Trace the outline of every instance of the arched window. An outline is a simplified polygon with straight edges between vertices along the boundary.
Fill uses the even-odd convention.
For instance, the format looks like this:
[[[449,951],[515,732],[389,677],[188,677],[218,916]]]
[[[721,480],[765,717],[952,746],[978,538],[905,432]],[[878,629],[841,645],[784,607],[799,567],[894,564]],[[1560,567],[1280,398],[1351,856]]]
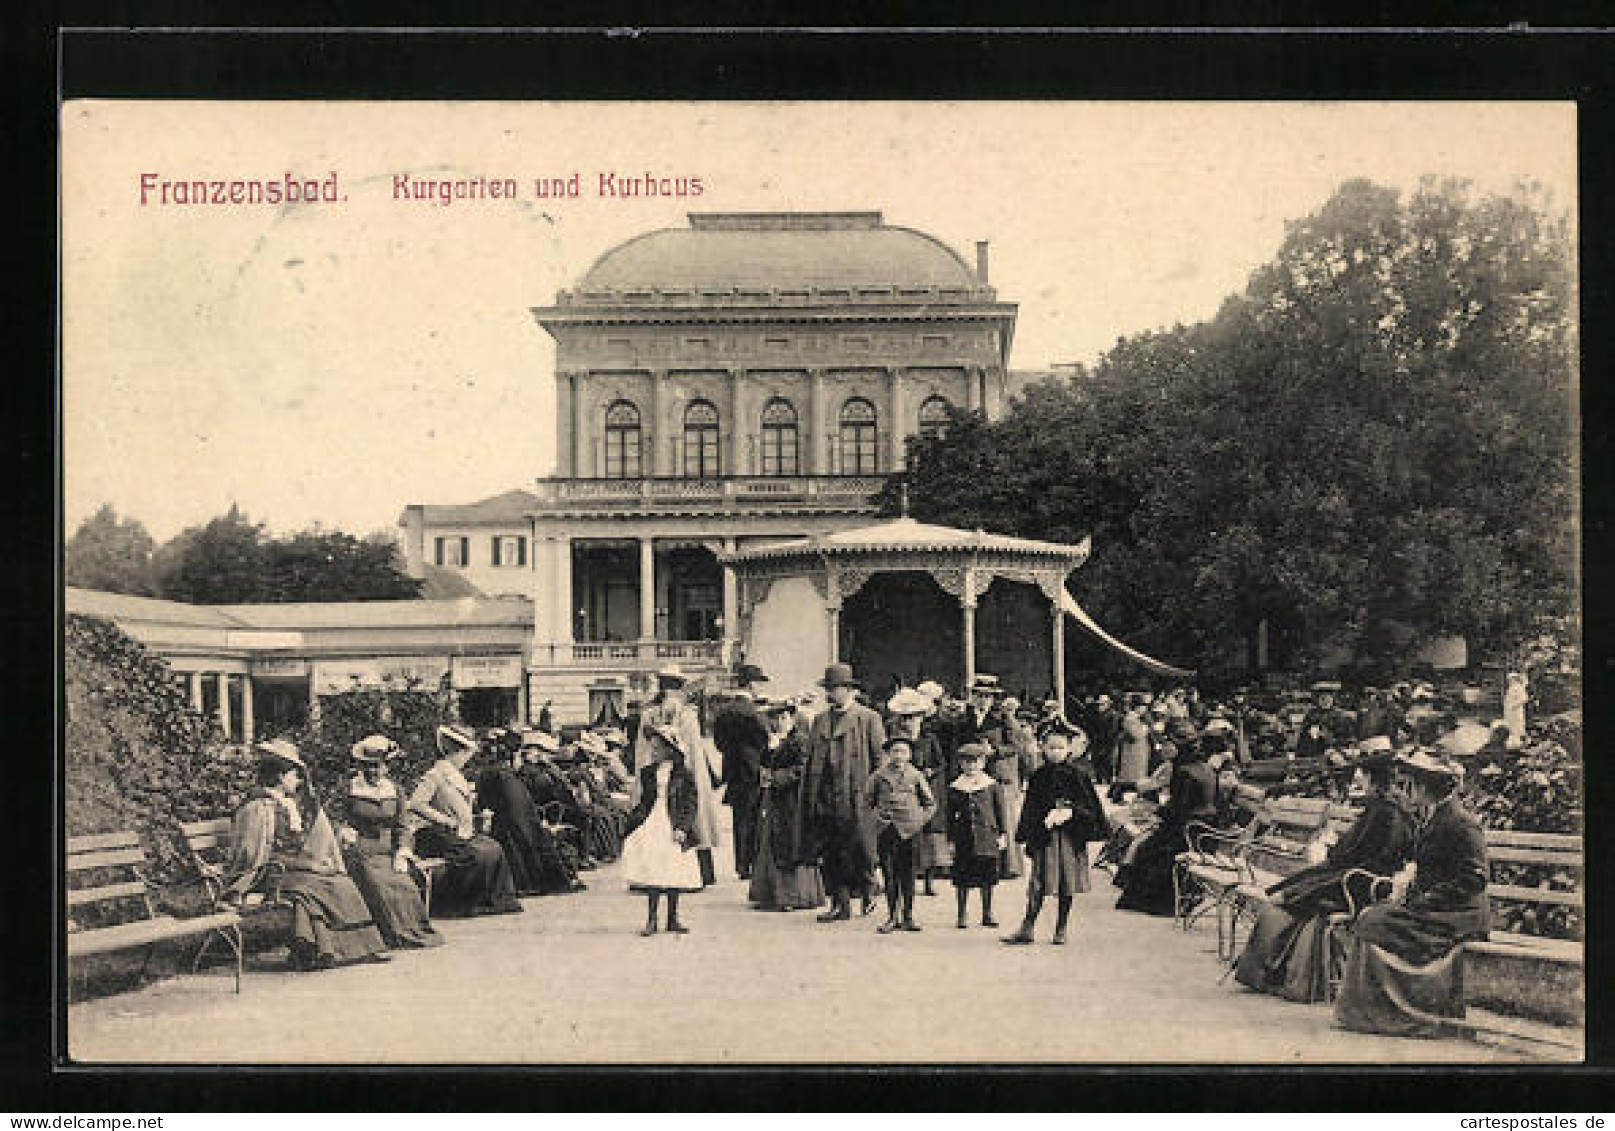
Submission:
[[[787,400],[775,397],[766,403],[761,416],[762,429],[762,474],[766,476],[793,476],[799,473],[798,415],[793,405]]]
[[[704,400],[695,400],[687,407],[684,418],[684,477],[689,478],[701,478],[714,477],[720,474],[719,457],[719,415],[715,406]]]
[[[614,479],[639,478],[642,474],[640,413],[634,403],[619,399],[607,407],[605,418],[605,477]]]
[[[920,406],[918,421],[919,425],[918,434],[928,439],[940,439],[945,435],[949,420],[950,402],[942,395],[934,395],[925,399]]]
[[[840,414],[839,431],[840,473],[848,475],[874,474],[877,470],[877,413],[873,404],[864,398],[852,398],[845,403]]]

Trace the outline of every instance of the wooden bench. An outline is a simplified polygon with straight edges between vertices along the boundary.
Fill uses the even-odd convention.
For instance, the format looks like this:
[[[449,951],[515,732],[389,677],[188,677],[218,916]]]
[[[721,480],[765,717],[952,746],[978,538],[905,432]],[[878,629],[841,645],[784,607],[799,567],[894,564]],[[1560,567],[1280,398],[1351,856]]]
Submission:
[[[1467,943],[1464,948],[1474,976],[1468,978],[1470,998],[1481,1003],[1522,1009],[1534,1016],[1580,1024],[1585,1008],[1584,970],[1586,949],[1580,940],[1551,938],[1520,932],[1493,930],[1487,940]],[[1494,875],[1499,868],[1524,865],[1548,870],[1550,885],[1556,876],[1573,873],[1577,880],[1576,888],[1528,886],[1515,882],[1489,882],[1486,895],[1495,905],[1499,903],[1523,903],[1546,907],[1584,908],[1584,856],[1581,838],[1574,834],[1535,833],[1492,829],[1486,831],[1488,861]]]
[[[137,833],[128,831],[67,839],[65,875],[82,879],[85,873],[105,871],[128,878],[66,890],[69,960],[142,947],[147,948],[140,972],[144,973],[157,944],[166,940],[205,935],[204,950],[213,937],[224,937],[236,955],[235,988],[240,993],[242,948],[239,915],[231,910],[216,909],[210,914],[184,919],[157,913],[145,875],[146,858]],[[104,927],[79,923],[86,910],[130,906],[137,917]]]
[[[1306,849],[1323,830],[1329,818],[1329,803],[1319,798],[1281,797],[1263,801],[1248,824],[1238,829],[1221,829],[1195,822],[1186,830],[1189,847],[1174,863],[1173,880],[1180,925],[1187,931],[1207,911],[1216,913],[1219,956],[1231,961],[1237,953],[1237,931],[1242,919],[1253,913],[1255,904],[1265,900],[1266,887],[1307,865]]]
[[[223,817],[181,824],[181,830],[195,867],[202,880],[215,907],[223,907],[227,877],[226,860],[231,847],[233,818]],[[439,858],[414,858],[410,861],[412,874],[422,889],[423,906],[430,909],[434,877],[447,866],[447,862]],[[278,883],[272,880],[270,890],[260,893],[251,893],[241,901],[241,909],[250,912],[286,906],[279,896]]]

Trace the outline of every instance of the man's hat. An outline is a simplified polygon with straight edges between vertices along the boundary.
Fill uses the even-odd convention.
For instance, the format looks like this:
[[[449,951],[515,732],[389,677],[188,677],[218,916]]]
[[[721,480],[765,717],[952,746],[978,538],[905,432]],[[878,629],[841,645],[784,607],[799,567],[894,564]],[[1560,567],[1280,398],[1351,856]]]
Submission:
[[[777,698],[762,697],[757,700],[757,707],[760,712],[767,715],[779,714],[794,711],[797,705],[794,698],[788,696]]]
[[[1326,693],[1339,693],[1342,689],[1342,685],[1340,682],[1331,680],[1323,680],[1312,683],[1311,690],[1315,692]]]
[[[856,687],[860,686],[854,675],[852,665],[843,663],[836,663],[828,666],[825,670],[825,674],[820,684],[827,689],[839,686],[849,686]]]
[[[1235,727],[1225,716],[1213,715],[1207,722],[1203,729],[1205,734],[1230,733],[1235,732]]]
[[[769,682],[769,677],[756,665],[747,663],[739,665],[735,674],[735,682],[740,687],[746,687],[756,683]]]
[[[1415,776],[1427,779],[1454,782],[1461,780],[1464,774],[1463,767],[1456,762],[1427,750],[1420,749],[1403,755],[1396,760],[1397,767]]]
[[[478,748],[478,742],[473,732],[468,728],[455,724],[439,726],[436,731],[437,745],[440,754],[446,755],[452,752],[465,751],[475,752]]]
[[[254,749],[260,762],[276,763],[291,768],[295,768],[307,775],[309,771],[296,745],[285,739],[275,739],[256,743]]]
[[[927,680],[920,683],[916,689],[918,693],[927,697],[934,704],[946,696],[946,690],[941,684],[933,680]]]
[[[989,756],[989,750],[986,744],[971,742],[962,744],[956,749],[955,756],[956,760],[973,759],[987,760]]]
[[[397,755],[399,751],[397,744],[391,739],[378,734],[373,734],[354,744],[350,749],[350,756],[353,761],[366,764],[378,764]]]
[[[521,744],[524,749],[538,749],[551,754],[560,752],[560,743],[556,737],[540,729],[531,729],[522,734]]]
[[[1392,746],[1390,738],[1384,735],[1373,735],[1360,740],[1357,745],[1359,756],[1363,756],[1392,751]]]
[[[1087,736],[1083,730],[1066,719],[1064,714],[1052,716],[1044,725],[1043,738],[1055,734],[1063,735],[1069,738],[1073,738],[1080,735],[1086,740]]]
[[[681,689],[686,686],[688,680],[684,673],[676,666],[670,665],[659,670],[656,674],[658,689]]]
[[[931,699],[916,689],[903,687],[887,702],[887,710],[894,715],[927,715],[935,705]]]
[[[984,673],[978,673],[972,682],[970,688],[971,693],[1001,696],[1005,693],[998,676]]]

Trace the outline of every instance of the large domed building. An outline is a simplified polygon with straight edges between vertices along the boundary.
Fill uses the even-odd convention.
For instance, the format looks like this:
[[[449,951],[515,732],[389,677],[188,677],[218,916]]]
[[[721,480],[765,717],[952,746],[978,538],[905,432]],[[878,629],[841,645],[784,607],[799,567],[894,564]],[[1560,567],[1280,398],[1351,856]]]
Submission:
[[[974,265],[928,234],[886,223],[879,212],[691,213],[687,227],[646,233],[603,253],[575,285],[533,315],[556,342],[557,466],[534,487],[464,506],[411,505],[403,516],[406,557],[417,574],[432,566],[458,571],[485,593],[530,595],[536,614],[521,706],[551,701],[557,718],[579,722],[613,712],[658,667],[675,662],[694,672],[726,670],[733,660],[739,617],[735,575],[721,560],[753,544],[868,525],[883,477],[902,467],[907,436],[945,426],[950,405],[997,415],[1003,403],[1016,306],[999,300],[988,279],[987,244],[977,243]]]

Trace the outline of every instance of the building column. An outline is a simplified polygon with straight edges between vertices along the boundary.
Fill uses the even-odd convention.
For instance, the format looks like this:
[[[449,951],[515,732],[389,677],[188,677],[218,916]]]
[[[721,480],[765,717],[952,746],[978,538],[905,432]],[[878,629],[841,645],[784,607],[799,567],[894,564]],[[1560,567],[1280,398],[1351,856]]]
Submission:
[[[553,598],[560,618],[556,626],[556,641],[567,646],[575,640],[576,611],[574,597],[572,558],[572,544],[570,538],[563,536],[556,539],[555,569]]]
[[[736,575],[733,565],[726,562],[722,567],[722,583],[723,647],[723,658],[726,665],[732,663],[732,653],[739,644],[738,631],[738,591]],[[723,540],[723,547],[726,554],[733,554],[736,549],[736,538],[728,537]]]
[[[664,387],[667,382],[667,370],[651,370],[650,374],[651,388],[651,407],[646,433],[650,450],[650,459],[647,474],[651,476],[668,475],[662,441],[665,430],[663,416],[665,405]]]
[[[827,450],[825,440],[828,430],[824,420],[824,400],[825,372],[823,368],[812,368],[810,372],[809,423],[808,430],[806,472],[811,475],[828,474],[828,468],[825,462]]]
[[[980,411],[982,407],[981,386],[981,367],[967,367],[966,373],[967,381],[966,393],[967,399],[967,408],[971,411]]]
[[[656,603],[654,538],[644,537],[639,541],[640,555],[639,588],[640,606],[640,628],[639,635],[642,640],[653,640],[656,635]]]
[[[834,664],[840,662],[839,647],[839,629],[841,608],[840,604],[826,604],[828,638],[827,663]]]
[[[525,665],[519,676],[517,710],[517,726],[524,727],[529,725],[530,712],[529,708],[530,686],[530,676]]]
[[[227,740],[232,736],[229,696],[229,674],[220,672],[216,677],[218,697],[218,719],[222,734]]]
[[[190,691],[192,708],[198,714],[204,713],[205,706],[203,682],[203,673],[193,671],[190,675]]]
[[[1051,678],[1054,697],[1060,706],[1060,711],[1063,716],[1066,709],[1065,686],[1066,682],[1065,663],[1064,611],[1059,602],[1051,602]]]
[[[893,366],[888,368],[890,416],[890,471],[899,472],[904,469],[905,461],[904,391],[902,381],[902,367]]]
[[[744,439],[748,434],[742,414],[742,385],[744,369],[734,368],[729,371],[729,400],[730,440],[727,465],[720,468],[722,474],[735,475],[750,473],[754,470],[746,466],[744,455]]]
[[[571,436],[565,446],[568,450],[570,462],[564,473],[576,478],[588,477],[593,471],[589,466],[589,448],[591,437],[586,408],[584,383],[576,371],[565,374],[570,413],[557,415],[557,427],[565,427],[565,422],[570,420]]]
[[[249,673],[242,676],[242,713],[241,730],[243,743],[250,745],[254,742],[255,736],[254,694],[252,677]]]
[[[317,730],[321,722],[321,709],[314,669],[311,661],[308,683],[308,703],[310,724]]]

